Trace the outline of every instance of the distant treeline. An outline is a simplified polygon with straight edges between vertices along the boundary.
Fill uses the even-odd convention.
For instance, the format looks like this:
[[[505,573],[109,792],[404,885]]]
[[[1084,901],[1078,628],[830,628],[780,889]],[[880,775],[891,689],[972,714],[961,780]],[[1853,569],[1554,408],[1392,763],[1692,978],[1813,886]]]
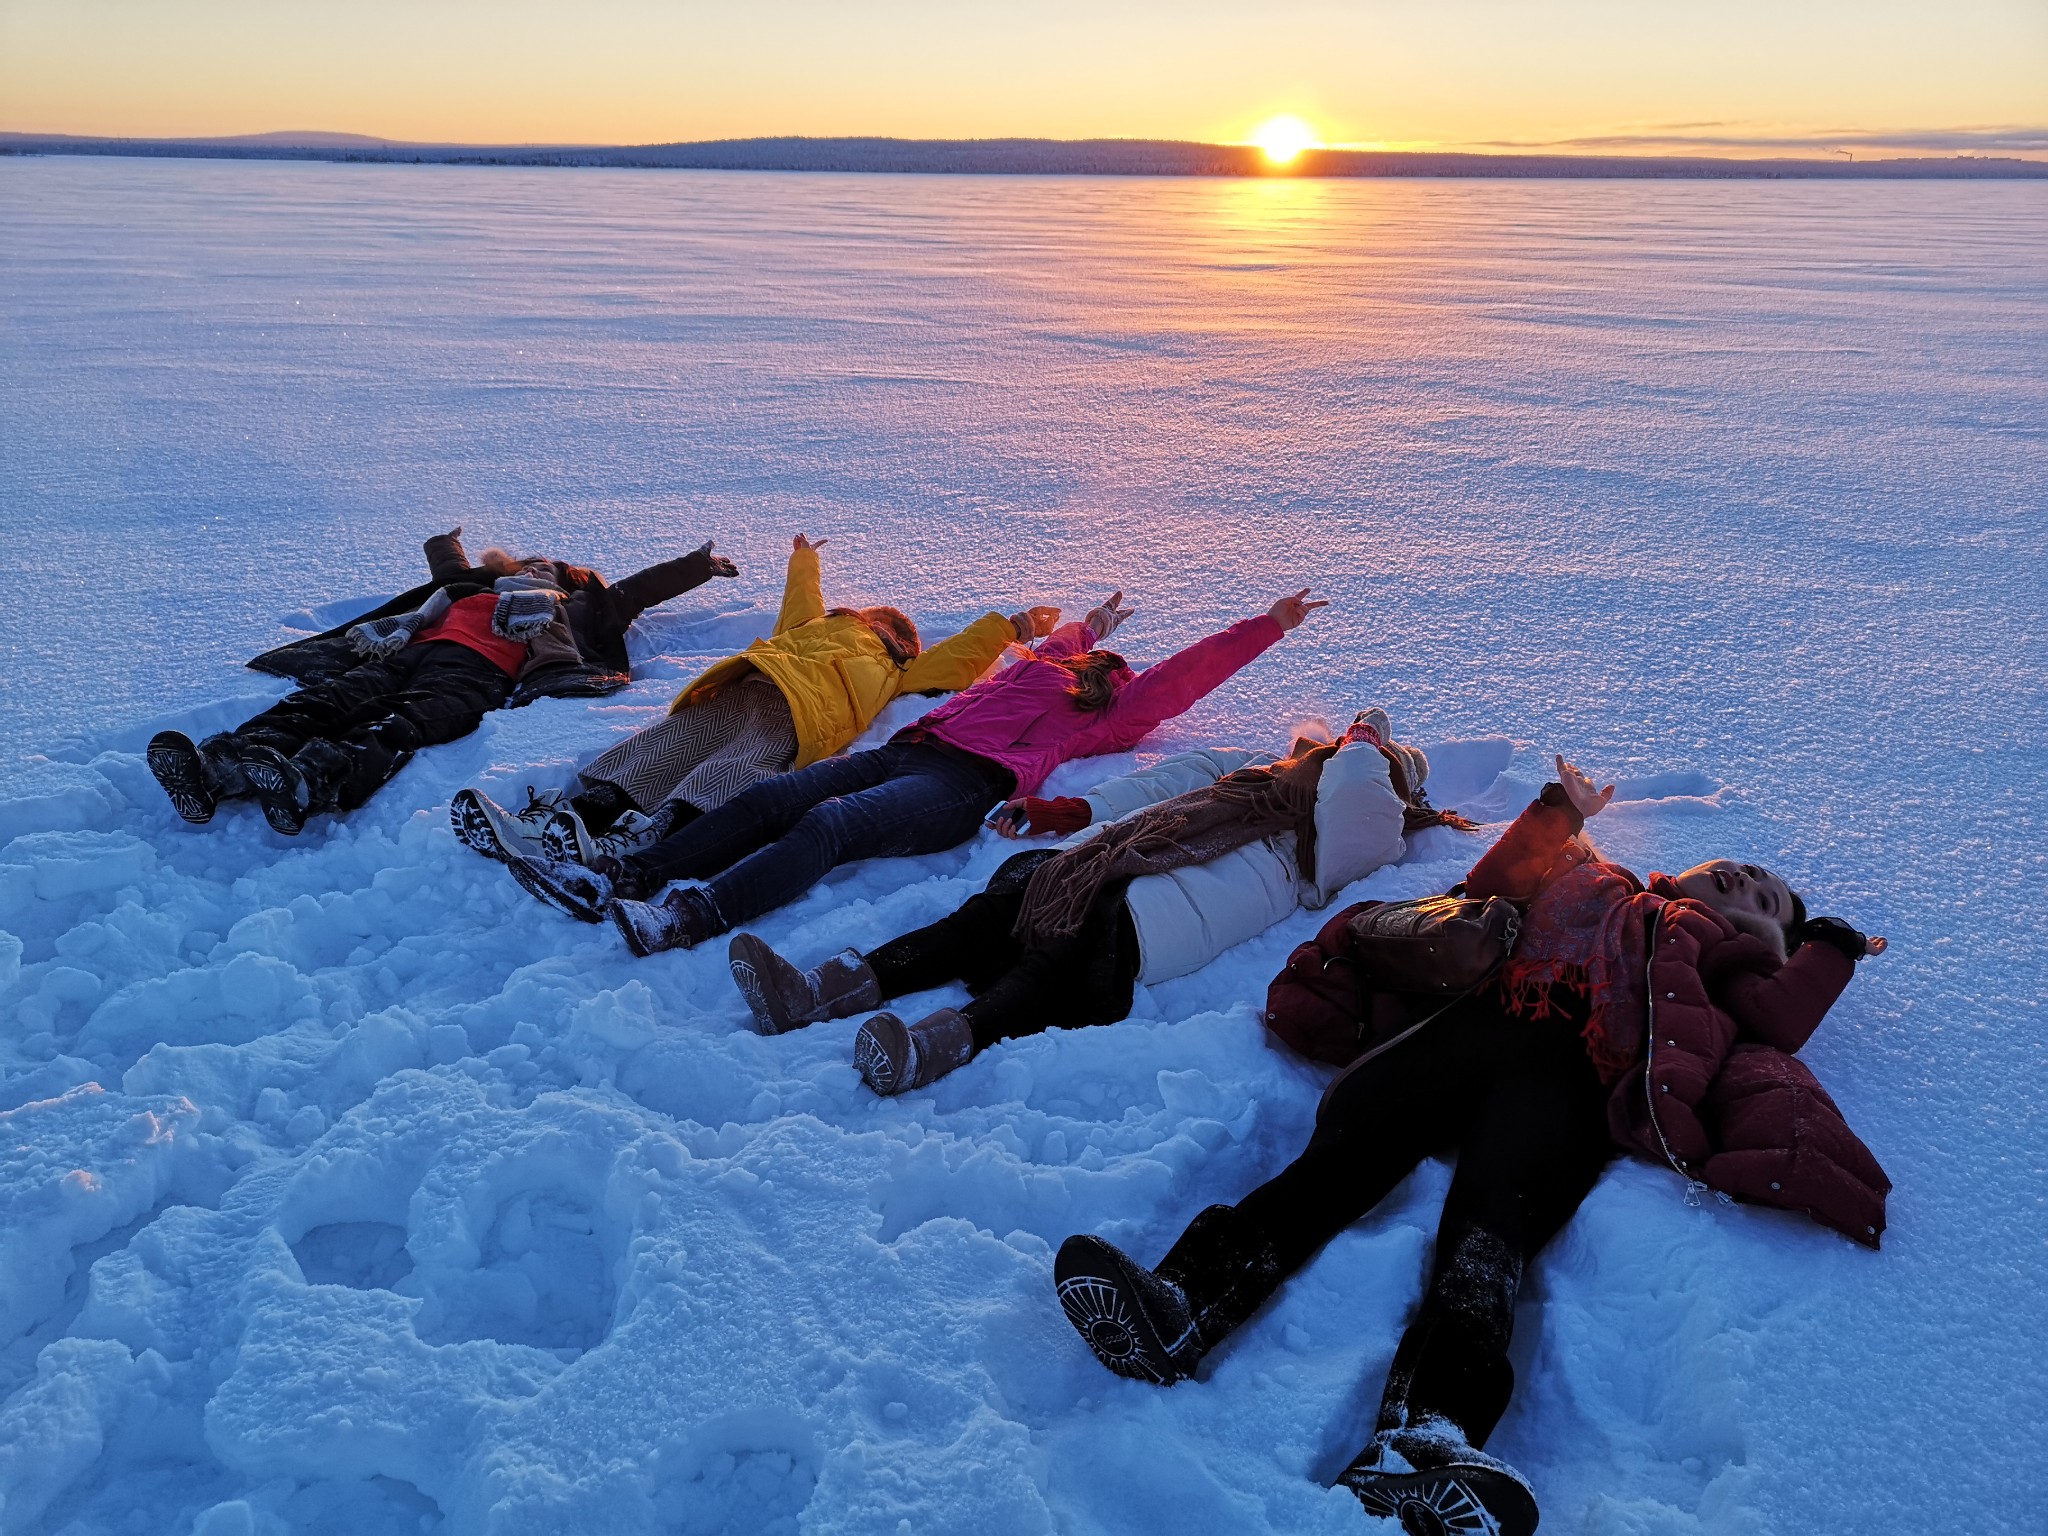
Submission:
[[[1328,149],[1305,151],[1285,172],[1276,172],[1255,147],[1171,141],[1111,139],[1070,141],[1041,139],[935,140],[779,137],[641,146],[482,146],[411,144],[339,135],[271,135],[233,139],[162,140],[0,134],[0,154],[205,158],[546,167],[586,167],[866,173],[1121,176],[1235,176],[1772,179],[1858,179],[2048,178],[2048,163],[2009,158],[1793,159],[1385,152]]]

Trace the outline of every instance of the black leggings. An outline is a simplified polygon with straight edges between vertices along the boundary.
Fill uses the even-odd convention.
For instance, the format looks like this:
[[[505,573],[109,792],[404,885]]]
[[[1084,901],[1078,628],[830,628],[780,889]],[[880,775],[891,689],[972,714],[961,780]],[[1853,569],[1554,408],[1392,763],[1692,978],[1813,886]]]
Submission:
[[[1103,890],[1078,935],[1049,946],[1026,948],[1012,933],[1033,871],[1057,850],[1037,849],[1015,855],[1000,867],[984,889],[944,919],[892,940],[865,956],[885,1000],[962,980],[976,996],[961,1012],[970,1021],[977,1053],[1002,1039],[1028,1036],[1053,1026],[1073,1027],[1114,1022],[1129,1014],[1138,968],[1138,946],[1121,885]]]
[[[1236,1211],[1271,1243],[1284,1275],[1303,1265],[1325,1242],[1372,1209],[1429,1154],[1457,1150],[1457,1165],[1443,1210],[1429,1288],[1397,1351],[1382,1408],[1380,1428],[1398,1428],[1430,1415],[1449,1419],[1481,1446],[1507,1406],[1514,1380],[1507,1353],[1522,1270],[1573,1215],[1612,1154],[1605,1112],[1607,1093],[1586,1056],[1576,1016],[1534,1022],[1506,1015],[1492,992],[1457,1006],[1390,1051],[1341,1074],[1324,1096],[1308,1147],[1288,1168],[1240,1202]]]

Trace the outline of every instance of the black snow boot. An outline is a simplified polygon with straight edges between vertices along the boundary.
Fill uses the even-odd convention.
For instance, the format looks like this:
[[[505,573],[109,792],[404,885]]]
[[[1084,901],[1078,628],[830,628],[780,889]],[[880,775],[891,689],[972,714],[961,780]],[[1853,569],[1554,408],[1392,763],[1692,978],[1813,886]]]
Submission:
[[[146,749],[146,764],[181,817],[192,824],[205,824],[213,817],[219,800],[247,789],[237,759],[219,746],[226,738],[216,736],[201,746],[179,731],[163,731],[152,737]]]
[[[1339,1484],[1350,1489],[1370,1515],[1397,1521],[1406,1536],[1531,1536],[1540,1520],[1531,1486],[1511,1466],[1474,1448],[1455,1424],[1443,1419],[1425,1419],[1411,1427],[1379,1431],[1339,1477]]]
[[[352,765],[348,750],[332,742],[316,739],[299,748],[289,759],[272,747],[251,744],[242,752],[242,768],[252,793],[257,797],[269,826],[284,836],[298,836],[311,814],[337,808]]]
[[[863,1025],[855,1039],[854,1063],[869,1087],[879,1095],[891,1096],[935,1082],[972,1058],[975,1048],[971,1023],[957,1010],[946,1007],[907,1027],[894,1013],[880,1012]]]
[[[739,933],[729,946],[729,965],[736,986],[750,1008],[758,1032],[770,1036],[824,1020],[844,1017],[876,1008],[882,1000],[878,979],[858,951],[848,948],[804,972],[777,954],[766,942],[751,934]]]
[[[1094,1236],[1076,1235],[1063,1242],[1055,1261],[1056,1292],[1068,1317],[1100,1361],[1117,1374],[1166,1386],[1194,1375],[1200,1360],[1261,1306],[1281,1280],[1280,1264],[1270,1241],[1230,1206],[1216,1205],[1201,1211],[1154,1271],[1148,1271],[1116,1247]]]

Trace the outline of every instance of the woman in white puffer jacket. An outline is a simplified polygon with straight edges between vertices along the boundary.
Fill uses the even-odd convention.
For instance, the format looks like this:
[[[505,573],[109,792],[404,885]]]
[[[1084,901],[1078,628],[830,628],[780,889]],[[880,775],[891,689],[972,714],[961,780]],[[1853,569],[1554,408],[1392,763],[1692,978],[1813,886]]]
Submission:
[[[1012,801],[992,819],[1000,832],[1073,831],[1061,846],[1020,853],[1000,867],[986,888],[947,917],[864,954],[849,949],[804,972],[749,934],[736,935],[730,950],[734,979],[764,1034],[875,1008],[886,1000],[960,980],[976,995],[963,1009],[945,1008],[911,1026],[884,1012],[867,1021],[856,1042],[856,1063],[875,1092],[891,1094],[934,1081],[998,1040],[1063,1026],[1109,1023],[1127,1016],[1135,988],[1188,974],[1303,907],[1322,908],[1340,889],[1401,855],[1406,830],[1462,819],[1429,808],[1421,790],[1428,763],[1420,750],[1394,742],[1384,710],[1364,711],[1341,741],[1299,737],[1286,757],[1227,747],[1190,751],[1100,785],[1083,798]]]

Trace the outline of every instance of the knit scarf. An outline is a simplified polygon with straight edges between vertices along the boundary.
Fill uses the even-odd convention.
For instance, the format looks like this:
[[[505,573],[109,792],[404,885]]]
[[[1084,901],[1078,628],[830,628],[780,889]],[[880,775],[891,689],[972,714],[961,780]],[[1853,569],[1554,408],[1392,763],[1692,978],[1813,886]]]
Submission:
[[[1313,879],[1315,801],[1324,764],[1337,748],[1329,743],[1269,766],[1240,769],[1209,785],[1153,806],[1107,827],[1102,833],[1043,862],[1033,873],[1013,932],[1028,948],[1079,933],[1099,893],[1110,883],[1200,864],[1274,834],[1291,830],[1295,834],[1298,866],[1304,879]]]
[[[1551,994],[1559,987],[1586,999],[1590,1011],[1582,1032],[1588,1054],[1603,1082],[1614,1083],[1638,1060],[1647,1023],[1647,919],[1663,906],[1664,897],[1646,891],[1633,874],[1617,865],[1596,861],[1578,865],[1545,888],[1528,908],[1517,947],[1502,974],[1501,991],[1509,1012],[1536,1021],[1557,1012]]]

